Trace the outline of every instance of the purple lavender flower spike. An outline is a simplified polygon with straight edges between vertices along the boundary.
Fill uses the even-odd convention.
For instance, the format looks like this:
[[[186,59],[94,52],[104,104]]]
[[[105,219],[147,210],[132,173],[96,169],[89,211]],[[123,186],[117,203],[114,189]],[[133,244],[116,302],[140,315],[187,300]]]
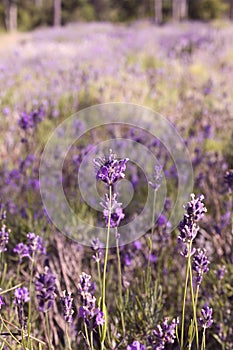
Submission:
[[[30,299],[29,292],[27,288],[25,287],[21,287],[23,288],[17,288],[14,293],[15,299],[14,298],[14,303],[16,306],[18,314],[18,318],[21,328],[25,328],[26,326],[26,319],[24,313],[24,304],[28,302]]]
[[[5,224],[2,224],[2,226],[0,230],[0,254],[6,251],[7,251],[7,247],[6,247],[8,243],[9,235],[9,233],[12,231],[9,229],[7,229]]]
[[[87,273],[82,272],[78,286],[79,293],[81,297],[82,306],[79,307],[78,317],[84,319],[84,321],[87,325],[89,327],[93,329],[100,325],[102,325],[105,321],[103,312],[99,309],[101,308],[96,308],[96,299],[91,293],[92,288],[93,290],[93,284],[89,281],[91,280],[91,276],[86,274]]]
[[[17,288],[14,293],[15,297],[14,303],[17,304],[22,304],[28,302],[30,300],[29,293],[28,289],[25,287],[21,287],[23,288]]]
[[[63,305],[64,320],[68,323],[72,323],[74,310],[72,309],[73,297],[72,299],[71,294],[69,291],[66,295],[66,291],[63,291],[63,296],[61,297],[62,307]]]
[[[128,158],[117,160],[116,156],[111,149],[108,157],[98,158],[94,159],[94,164],[96,171],[96,179],[102,181],[108,185],[111,186],[115,183],[120,179],[125,177],[126,163],[128,162]]]
[[[29,248],[31,252],[31,255],[34,252],[40,253],[46,255],[46,250],[43,243],[42,238],[34,233],[29,232],[27,235],[28,240],[29,244]]]
[[[153,330],[153,335],[148,337],[148,340],[153,350],[161,350],[165,349],[165,345],[174,343],[174,341],[176,337],[176,327],[178,323],[178,319],[173,319],[169,324],[169,319],[167,316],[162,323],[163,324],[158,325],[154,331]]]
[[[146,349],[145,345],[144,345],[140,343],[138,342],[140,341],[133,341],[133,342],[132,344],[127,346],[126,350],[146,350]]]
[[[29,248],[26,244],[22,243],[18,243],[13,250],[13,252],[18,254],[20,262],[21,263],[23,258],[26,257],[26,258],[30,258],[30,252]]]
[[[233,188],[233,169],[232,169],[228,171],[227,171],[224,177],[224,180],[225,182],[228,186],[229,190],[231,190],[232,192]]]
[[[225,265],[221,265],[223,266],[219,266],[216,272],[216,277],[217,275],[218,280],[222,280],[224,276],[227,271],[227,269]]]
[[[178,237],[178,241],[185,244],[188,244],[196,238],[199,228],[196,223],[197,222],[204,216],[204,214],[207,210],[204,205],[203,201],[204,197],[205,196],[201,195],[196,198],[194,194],[191,194],[191,201],[187,203],[186,207],[185,205],[186,212],[182,221],[180,222],[179,227],[180,234]]]
[[[52,272],[51,272],[47,266],[45,268],[45,272],[40,274],[39,275],[35,284],[37,293],[37,298],[39,302],[39,308],[38,306],[39,311],[44,312],[48,311],[51,307],[52,309],[55,299],[55,282],[56,278]]]
[[[0,311],[2,307],[2,306],[6,304],[5,303],[2,296],[0,294]]]
[[[202,315],[202,317],[198,319],[200,323],[203,328],[209,328],[211,327],[213,323],[212,313],[212,311],[213,313],[212,308],[208,307],[210,306],[205,305],[202,309],[201,311]]]
[[[111,204],[109,198],[109,197],[106,193],[105,198],[105,202],[103,203],[102,201],[100,204],[104,209],[103,211],[103,215],[105,219],[106,227],[108,224],[109,211],[110,212],[111,212],[110,222],[110,226],[111,228],[118,227],[120,223],[120,221],[124,219],[125,215],[124,215],[122,207],[122,203],[117,202],[116,197],[117,199],[117,195],[118,194],[114,193],[112,199]]]
[[[148,184],[156,191],[160,188],[163,177],[162,174],[162,166],[158,165],[155,165],[154,169],[155,171],[152,176],[152,181],[148,181]]]
[[[202,249],[200,248],[198,249],[197,249],[196,253],[193,258],[193,262],[192,267],[193,269],[197,274],[196,280],[197,284],[201,284],[203,278],[203,274],[209,271],[208,265],[210,264],[206,255],[206,249]]]
[[[30,233],[30,231],[27,235],[28,242],[27,243],[27,244],[22,243],[18,243],[13,250],[13,252],[17,253],[19,256],[20,262],[22,262],[22,259],[25,257],[31,259],[33,258],[34,253],[38,254],[42,254],[46,255],[46,250],[43,243],[42,239],[39,235],[35,235],[35,233]]]

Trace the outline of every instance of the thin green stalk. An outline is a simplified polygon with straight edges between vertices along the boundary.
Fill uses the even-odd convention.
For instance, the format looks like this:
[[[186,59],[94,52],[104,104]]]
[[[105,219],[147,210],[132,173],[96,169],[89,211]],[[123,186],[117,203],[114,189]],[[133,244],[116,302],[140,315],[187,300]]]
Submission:
[[[91,330],[90,334],[90,338],[91,350],[94,350],[93,341],[93,330]]]
[[[29,347],[30,338],[31,328],[31,310],[32,300],[31,302],[32,296],[32,285],[33,273],[35,258],[35,251],[33,251],[32,258],[30,273],[29,290],[30,300],[29,298],[28,313],[28,320],[27,324],[28,334],[28,341],[27,346]]]
[[[196,339],[196,346],[197,350],[199,349],[199,343],[198,330],[198,326],[196,312],[196,299],[194,297],[193,284],[192,277],[192,273],[191,258],[189,263],[190,279],[190,286],[191,292],[192,304],[194,320],[195,327]],[[191,256],[191,244],[190,246],[190,258]]]
[[[150,267],[150,257],[152,252],[153,244],[153,236],[155,224],[155,214],[156,196],[156,189],[154,192],[153,200],[152,217],[151,227],[151,231],[150,235],[148,239],[148,257],[147,272],[146,276],[147,290],[149,286],[149,278],[151,270]]]
[[[66,322],[65,326],[66,340],[67,338],[68,348],[70,350],[72,350],[71,345],[71,343],[69,333],[69,328],[67,322]]]
[[[186,301],[187,291],[189,275],[189,266],[191,257],[189,253],[188,256],[188,261],[186,267],[186,275],[184,291],[183,300],[182,312],[181,329],[181,344],[180,346],[181,350],[185,349],[184,348],[184,329],[185,313]]]
[[[48,312],[46,312],[45,315],[46,325],[46,329],[48,341],[49,350],[52,350],[53,348],[51,343],[50,334],[49,320],[48,316]]]
[[[116,227],[116,247],[117,251],[118,267],[118,289],[120,301],[120,312],[122,327],[124,337],[125,335],[125,325],[123,309],[123,302],[122,285],[122,279],[121,262],[119,244],[118,231]]]
[[[110,226],[111,219],[112,193],[112,186],[109,186],[109,206],[108,221],[106,239],[105,255],[104,262],[103,275],[102,284],[102,301],[101,299],[102,307],[102,312],[104,313],[105,321],[104,325],[103,326],[103,331],[101,337],[101,350],[105,349],[104,348],[104,341],[106,336],[107,322],[107,316],[105,299],[106,297],[106,274],[107,268],[108,252],[109,246]]]
[[[84,324],[85,336],[86,341],[89,348],[90,350],[91,348],[89,337],[87,326],[84,320]]]
[[[206,327],[204,327],[203,331],[202,342],[201,346],[201,350],[205,350],[205,335]]]
[[[100,263],[99,256],[97,256],[97,254],[100,254],[98,253],[97,252],[96,256],[97,260],[96,259],[97,265],[97,269],[98,275],[99,287],[101,291],[102,282],[100,268]]]

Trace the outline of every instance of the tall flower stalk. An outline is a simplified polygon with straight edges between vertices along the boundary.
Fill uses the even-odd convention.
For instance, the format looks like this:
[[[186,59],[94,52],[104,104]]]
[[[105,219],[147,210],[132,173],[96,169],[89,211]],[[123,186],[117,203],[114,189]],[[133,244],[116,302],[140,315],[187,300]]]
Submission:
[[[100,180],[106,184],[107,188],[107,193],[105,197],[105,203],[101,203],[104,208],[103,212],[107,228],[105,246],[105,254],[104,261],[102,282],[101,297],[101,307],[104,314],[105,322],[101,331],[101,350],[105,348],[104,344],[106,336],[107,328],[107,323],[108,315],[107,317],[106,296],[106,277],[108,256],[110,233],[110,228],[119,226],[120,221],[125,217],[122,211],[121,206],[116,200],[116,195],[113,191],[113,187],[117,182],[119,180],[125,177],[126,164],[129,160],[127,158],[118,160],[115,154],[110,150],[108,157],[98,158],[94,159],[94,163],[96,171],[96,179]],[[120,256],[118,253],[118,272],[119,270],[119,262]],[[123,326],[124,328],[124,321]]]
[[[155,216],[156,196],[157,192],[159,189],[161,185],[162,177],[162,167],[157,165],[156,164],[154,168],[154,172],[152,175],[152,181],[148,181],[148,184],[153,188],[154,192],[153,199],[152,216],[151,227],[151,231],[149,235],[147,243],[148,245],[148,261],[147,265],[146,282],[146,291],[148,290],[150,283],[151,269],[150,264],[151,266],[151,259],[150,259],[153,247],[153,237],[155,226]]]
[[[181,328],[181,337],[180,344],[181,350],[185,349],[184,348],[184,338],[185,318],[186,300],[187,296],[188,282],[190,282],[191,297],[192,301],[193,315],[193,324],[195,329],[196,341],[196,349],[199,350],[199,345],[198,328],[196,311],[197,307],[197,300],[195,300],[193,283],[192,268],[192,257],[195,252],[195,250],[192,245],[194,240],[198,233],[199,228],[196,223],[201,220],[207,210],[206,209],[203,203],[204,196],[200,196],[196,198],[194,194],[191,194],[191,201],[187,203],[185,207],[186,211],[182,220],[179,225],[180,234],[177,241],[181,244],[181,255],[187,258],[186,271],[185,283],[184,290],[182,311]],[[191,346],[193,338],[193,329],[189,338],[189,346]]]

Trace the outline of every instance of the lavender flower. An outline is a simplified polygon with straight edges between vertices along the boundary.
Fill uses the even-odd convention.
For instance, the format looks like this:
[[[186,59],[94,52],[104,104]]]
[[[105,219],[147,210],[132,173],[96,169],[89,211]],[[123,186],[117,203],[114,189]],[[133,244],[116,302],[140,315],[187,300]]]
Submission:
[[[101,245],[102,247],[101,241],[100,243],[99,238],[96,238],[92,240],[91,244],[91,248],[95,253],[95,255],[93,255],[93,258],[95,261],[96,262],[100,261],[102,256]]]
[[[227,271],[227,269],[225,265],[221,265],[223,266],[219,266],[216,272],[216,277],[217,275],[218,280],[222,280],[224,276]]]
[[[14,303],[17,305],[25,303],[29,301],[30,300],[29,293],[28,289],[25,287],[21,287],[23,288],[17,288],[14,293],[15,297]]]
[[[209,328],[211,327],[213,323],[212,314],[212,308],[208,307],[210,306],[205,305],[202,309],[201,311],[202,315],[202,317],[198,319],[200,323],[203,328]]]
[[[101,308],[96,308],[96,299],[91,293],[92,288],[93,290],[93,284],[89,281],[91,280],[91,276],[83,272],[80,276],[80,281],[78,285],[79,295],[80,293],[81,298],[82,306],[79,307],[78,317],[83,318],[88,327],[92,328],[92,329],[104,324],[105,321],[103,312],[99,309]]]
[[[112,199],[111,203],[109,197],[106,193],[105,197],[105,201],[103,204],[102,202],[100,203],[103,208],[104,208],[103,213],[103,215],[105,219],[106,226],[108,225],[109,215],[109,213],[111,213],[110,220],[110,226],[111,228],[118,227],[120,223],[120,221],[124,219],[125,215],[124,215],[122,207],[122,203],[118,203],[116,199],[118,194],[114,193]]]
[[[53,306],[55,298],[55,282],[56,278],[52,272],[51,272],[47,266],[45,268],[45,272],[40,274],[39,275],[35,284],[36,285],[37,297],[38,301],[39,299],[39,308],[38,306],[39,311],[44,312],[48,311]]]
[[[229,190],[231,190],[232,192],[233,188],[233,169],[232,169],[228,171],[227,171],[224,177],[224,180],[225,182],[228,186]]]
[[[155,330],[153,330],[153,335],[148,337],[148,340],[153,350],[162,350],[164,349],[166,344],[169,344],[174,343],[176,336],[175,334],[176,326],[178,323],[178,319],[173,319],[170,324],[169,322],[169,318],[167,316],[162,323],[162,324],[157,326]]]
[[[140,343],[138,342],[140,341],[133,341],[133,342],[132,344],[127,346],[126,350],[146,350],[146,349],[145,345],[144,345]]]
[[[46,250],[43,243],[42,239],[39,235],[35,235],[35,233],[28,232],[30,233],[27,234],[29,249],[32,256],[33,252],[35,252],[40,253],[45,255],[46,254]]]
[[[196,281],[198,285],[199,284],[201,283],[203,278],[203,274],[209,271],[208,265],[210,264],[206,255],[206,249],[203,249],[199,248],[193,258],[193,262],[192,266],[193,270],[197,273]]]
[[[72,323],[72,316],[74,312],[74,310],[72,308],[73,299],[70,292],[67,293],[67,295],[66,295],[66,291],[63,291],[63,297],[62,295],[61,300],[63,307],[64,314],[64,318],[67,323]]]
[[[26,319],[24,313],[24,304],[28,302],[30,300],[29,293],[28,289],[25,287],[21,287],[23,288],[17,288],[14,293],[15,296],[14,303],[16,305],[18,316],[19,323],[21,327],[21,328],[25,328],[26,324]]]
[[[26,244],[22,243],[18,243],[13,250],[13,252],[17,253],[19,257],[20,261],[21,264],[23,258],[26,257],[26,258],[30,258],[30,253],[29,248]]]
[[[5,303],[2,296],[0,294],[0,311],[2,307],[2,306],[6,304]]]
[[[46,254],[46,250],[41,237],[39,235],[35,235],[35,233],[28,232],[27,237],[28,241],[27,244],[22,243],[18,243],[13,250],[13,251],[19,255],[20,262],[22,262],[22,259],[25,257],[31,259],[33,259],[34,254]]]
[[[148,184],[156,191],[160,188],[163,177],[162,174],[162,167],[159,165],[155,165],[154,169],[155,171],[152,176],[152,181],[148,181]]]
[[[36,128],[37,124],[38,124],[43,120],[45,113],[43,108],[41,107],[37,109],[35,109],[29,113],[25,112],[25,111],[21,113],[20,118],[18,122],[19,127],[25,131],[31,128]]]
[[[111,149],[108,157],[98,158],[94,159],[94,164],[96,171],[96,179],[99,180],[103,181],[105,183],[110,186],[117,182],[120,178],[124,178],[125,177],[126,163],[128,162],[128,158],[117,160],[116,155],[112,153]]]
[[[12,231],[9,229],[7,229],[5,224],[2,224],[2,226],[0,230],[0,253],[2,253],[6,251],[7,251],[6,245],[8,244],[9,234]]]
[[[205,196],[201,195],[196,198],[194,194],[191,194],[191,201],[187,203],[186,207],[185,205],[186,212],[183,219],[180,223],[179,226],[180,234],[178,237],[178,241],[187,244],[194,240],[197,235],[199,228],[196,223],[197,222],[204,216],[204,214],[207,210],[204,205],[203,202],[204,197]]]

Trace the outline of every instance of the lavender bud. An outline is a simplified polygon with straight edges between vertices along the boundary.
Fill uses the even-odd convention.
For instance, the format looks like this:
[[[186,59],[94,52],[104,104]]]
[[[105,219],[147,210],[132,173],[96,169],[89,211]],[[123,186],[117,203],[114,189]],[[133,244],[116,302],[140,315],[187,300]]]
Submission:
[[[202,309],[201,311],[202,315],[202,317],[198,319],[200,323],[203,328],[209,328],[211,327],[213,323],[212,314],[212,308],[208,307],[210,306],[205,305]]]
[[[110,226],[111,228],[118,227],[120,223],[120,221],[124,219],[125,216],[121,207],[122,205],[122,203],[118,203],[116,199],[118,194],[114,193],[112,199],[111,203],[109,197],[106,193],[105,197],[105,201],[103,204],[101,201],[100,205],[104,208],[103,213],[104,219],[105,217],[105,222],[106,226],[108,225],[109,215],[110,212]]]
[[[38,301],[39,299],[39,308],[38,306],[39,311],[44,312],[48,311],[53,306],[55,298],[55,282],[56,278],[52,272],[51,272],[47,266],[45,268],[45,272],[40,274],[39,275],[35,284],[36,285],[37,297]]]
[[[174,343],[174,341],[176,337],[176,326],[178,323],[178,319],[173,319],[170,324],[169,322],[169,318],[167,316],[162,323],[163,324],[158,325],[154,331],[153,332],[152,336],[147,337],[149,342],[153,347],[153,349],[160,350],[161,350],[165,349],[165,345]]]
[[[144,345],[140,343],[138,342],[140,341],[133,341],[133,342],[132,344],[127,346],[126,350],[146,350],[146,349],[145,345]]]
[[[7,249],[6,247],[8,243],[9,235],[11,231],[10,229],[7,229],[5,224],[3,224],[0,230],[0,253],[2,253],[8,250]]]
[[[116,155],[112,153],[111,149],[108,157],[98,158],[94,159],[94,164],[96,172],[96,179],[99,180],[103,181],[105,183],[110,186],[117,182],[120,179],[125,177],[126,163],[128,162],[128,158],[117,160]]]
[[[209,271],[208,265],[210,264],[206,255],[206,249],[202,249],[200,248],[198,249],[197,249],[196,253],[193,258],[193,262],[192,266],[193,270],[197,273],[196,281],[198,285],[199,284],[202,282],[203,274]]]
[[[63,306],[64,316],[64,320],[68,323],[72,323],[72,316],[74,312],[74,310],[72,308],[73,299],[70,292],[67,293],[67,295],[66,295],[66,291],[63,291],[63,296],[61,297],[61,301]]]

